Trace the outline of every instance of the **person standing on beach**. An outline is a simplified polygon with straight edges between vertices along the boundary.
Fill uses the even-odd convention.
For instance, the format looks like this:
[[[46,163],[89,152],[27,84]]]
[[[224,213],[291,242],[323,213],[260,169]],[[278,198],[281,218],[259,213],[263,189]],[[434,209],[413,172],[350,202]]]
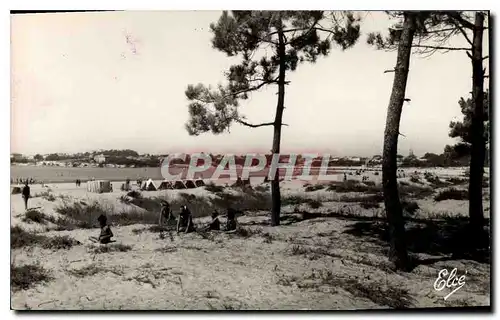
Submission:
[[[28,208],[28,200],[30,197],[30,187],[28,186],[28,182],[26,181],[25,185],[22,191],[22,195],[24,202],[25,206],[25,210],[29,209]]]

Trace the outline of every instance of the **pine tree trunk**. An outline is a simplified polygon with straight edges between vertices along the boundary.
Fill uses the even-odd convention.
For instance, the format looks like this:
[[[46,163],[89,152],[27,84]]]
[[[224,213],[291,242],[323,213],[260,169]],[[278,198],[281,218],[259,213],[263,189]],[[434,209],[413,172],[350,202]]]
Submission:
[[[471,151],[470,170],[469,193],[469,205],[470,225],[474,234],[479,234],[474,232],[481,232],[484,225],[484,220],[482,198],[482,187],[486,149],[484,134],[484,91],[483,56],[482,50],[484,17],[483,13],[477,12],[475,16],[475,27],[473,33],[472,60],[473,78],[472,91],[473,109],[471,121]]]
[[[403,106],[408,75],[412,44],[415,28],[415,15],[412,13],[405,13],[403,29],[398,48],[397,61],[392,91],[388,108],[384,138],[383,157],[383,191],[390,238],[390,247],[389,260],[394,263],[396,268],[406,270],[410,268],[408,255],[406,246],[404,221],[403,217],[402,206],[399,198],[397,176],[397,155],[400,120]]]
[[[277,107],[274,124],[274,132],[272,150],[272,154],[279,154],[280,152],[281,131],[282,125],[282,119],[284,108],[285,84],[285,67],[286,69],[285,60],[285,41],[283,32],[279,32],[278,37],[279,41],[277,50],[280,61],[279,67],[278,90],[278,98]],[[280,219],[281,201],[279,181],[279,170],[277,170],[274,178],[271,182],[272,208],[271,217],[271,225],[276,226],[280,225]]]

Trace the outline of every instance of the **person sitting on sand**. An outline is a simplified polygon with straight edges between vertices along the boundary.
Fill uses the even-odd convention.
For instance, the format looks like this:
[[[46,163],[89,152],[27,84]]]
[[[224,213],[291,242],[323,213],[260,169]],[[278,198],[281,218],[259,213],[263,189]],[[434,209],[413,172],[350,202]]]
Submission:
[[[169,221],[173,219],[175,219],[171,210],[169,203],[166,201],[162,201],[161,204],[161,208],[159,220],[159,225],[162,226],[163,226],[164,223]]]
[[[28,210],[28,200],[30,197],[30,188],[27,181],[26,180],[25,186],[24,186],[22,191],[22,195],[24,202],[25,206],[25,210]]]
[[[190,211],[187,207],[186,205],[185,205],[181,207],[181,210],[178,218],[177,227],[177,233],[181,232],[179,231],[183,231],[186,233],[194,231],[195,229],[192,219],[192,216]]]
[[[215,211],[214,209],[211,216],[212,220],[209,225],[204,229],[207,230],[212,230],[219,231],[220,229],[220,222],[219,217],[218,219],[219,214],[216,209]]]
[[[227,218],[226,227],[226,231],[229,231],[236,230],[236,211],[232,208],[228,208],[227,211]]]
[[[89,239],[94,242],[98,242],[102,244],[106,244],[112,242],[111,238],[114,236],[110,228],[107,224],[107,217],[101,214],[98,218],[99,223],[101,228],[101,231],[99,237],[90,237]]]

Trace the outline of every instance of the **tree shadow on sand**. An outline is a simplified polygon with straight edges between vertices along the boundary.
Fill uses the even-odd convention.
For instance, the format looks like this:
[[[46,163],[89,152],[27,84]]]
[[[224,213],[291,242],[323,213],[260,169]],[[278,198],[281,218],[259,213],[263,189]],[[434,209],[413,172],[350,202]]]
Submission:
[[[482,263],[490,263],[490,245],[489,228],[479,235],[470,232],[468,221],[466,218],[457,217],[440,220],[431,220],[411,219],[406,222],[406,238],[408,251],[411,253],[423,253],[435,256],[439,256],[439,258],[422,259],[415,259],[413,268],[419,265],[426,265],[441,261],[463,259],[473,260]],[[343,232],[358,237],[384,247],[389,247],[389,237],[387,225],[384,221],[359,221]],[[489,226],[489,220],[487,220],[485,225]]]

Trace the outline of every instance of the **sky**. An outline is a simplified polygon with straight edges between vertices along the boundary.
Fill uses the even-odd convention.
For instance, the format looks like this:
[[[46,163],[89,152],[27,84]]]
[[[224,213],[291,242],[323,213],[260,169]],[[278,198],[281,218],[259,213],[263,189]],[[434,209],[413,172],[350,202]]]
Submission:
[[[239,61],[212,48],[209,24],[218,20],[221,11],[131,11],[123,12],[11,15],[11,151],[26,154],[61,152],[71,153],[105,149],[132,149],[142,153],[205,152],[218,153],[271,152],[273,127],[250,128],[235,124],[228,132],[218,135],[207,133],[197,136],[189,136],[184,126],[188,118],[188,102],[184,93],[188,84],[216,85],[224,82],[224,71]],[[387,110],[394,74],[383,72],[395,66],[396,52],[378,51],[366,44],[367,33],[374,31],[386,32],[391,23],[383,12],[359,12],[362,18],[360,39],[354,47],[345,51],[334,45],[329,55],[321,58],[314,64],[300,64],[296,71],[288,73],[283,121],[281,153],[328,153],[338,156],[369,156],[381,153]],[[429,152],[441,153],[445,145],[455,143],[448,135],[450,121],[462,119],[458,102],[461,96],[468,97],[471,90],[471,63],[464,51],[452,51],[445,54],[437,53],[428,58],[412,55],[406,95],[412,101],[403,107],[399,143],[399,153],[407,155],[410,149],[419,156]],[[241,104],[240,111],[252,123],[274,121],[277,87],[273,86],[254,93]],[[453,45],[466,46],[465,38],[459,36],[452,40]]]

